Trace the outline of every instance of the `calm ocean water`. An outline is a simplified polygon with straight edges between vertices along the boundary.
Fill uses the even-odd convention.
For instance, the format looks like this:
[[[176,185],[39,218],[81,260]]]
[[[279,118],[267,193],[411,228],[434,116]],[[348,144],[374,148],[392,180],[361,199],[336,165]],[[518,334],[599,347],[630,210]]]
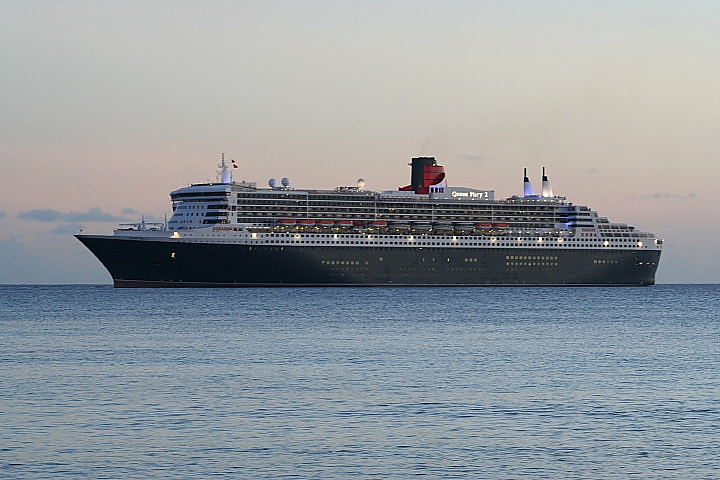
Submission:
[[[346,478],[579,479],[707,479],[720,477],[720,285],[660,285],[648,288],[432,288],[236,289],[123,290],[104,286],[0,286],[0,478],[187,479],[207,478],[338,479]]]

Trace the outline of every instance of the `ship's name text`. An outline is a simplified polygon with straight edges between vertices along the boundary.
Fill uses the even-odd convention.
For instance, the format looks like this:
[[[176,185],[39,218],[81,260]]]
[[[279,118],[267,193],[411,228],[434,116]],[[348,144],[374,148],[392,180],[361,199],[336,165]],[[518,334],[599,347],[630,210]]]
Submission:
[[[456,198],[460,197],[461,198],[467,198],[488,199],[488,192],[477,192],[469,191],[471,192],[452,191],[451,195]]]

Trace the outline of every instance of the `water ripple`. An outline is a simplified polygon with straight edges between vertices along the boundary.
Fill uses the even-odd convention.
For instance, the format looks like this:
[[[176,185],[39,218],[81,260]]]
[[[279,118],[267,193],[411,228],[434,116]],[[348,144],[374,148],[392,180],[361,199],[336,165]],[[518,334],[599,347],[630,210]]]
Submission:
[[[262,479],[411,478],[714,479],[720,411],[718,360],[720,356],[720,286],[659,285],[651,288],[367,289],[118,290],[91,286],[0,286],[0,463],[1,478],[137,478],[180,479],[221,477]]]

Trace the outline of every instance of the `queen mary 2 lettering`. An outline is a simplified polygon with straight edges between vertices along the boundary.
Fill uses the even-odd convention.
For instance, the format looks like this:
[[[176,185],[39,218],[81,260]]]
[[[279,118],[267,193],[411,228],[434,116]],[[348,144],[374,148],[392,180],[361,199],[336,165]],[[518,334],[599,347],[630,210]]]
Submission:
[[[76,236],[108,270],[116,287],[355,286],[571,286],[644,286],[654,284],[663,242],[652,233],[643,232],[628,224],[611,222],[586,206],[574,205],[561,196],[554,195],[543,167],[541,193],[535,194],[525,171],[523,194],[496,201],[492,190],[448,186],[444,169],[431,157],[412,158],[410,184],[395,191],[371,191],[360,178],[354,186],[325,190],[294,188],[288,179],[270,179],[268,187],[260,188],[254,183],[232,181],[231,168],[222,157],[218,182],[195,184],[171,192],[173,216],[166,224],[123,224],[111,235],[80,234]]]

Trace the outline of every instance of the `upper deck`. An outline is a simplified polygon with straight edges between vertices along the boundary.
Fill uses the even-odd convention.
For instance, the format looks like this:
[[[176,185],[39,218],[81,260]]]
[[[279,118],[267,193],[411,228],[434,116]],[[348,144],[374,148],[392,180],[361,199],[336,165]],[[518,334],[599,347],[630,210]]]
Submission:
[[[444,173],[439,184],[422,184],[401,187],[398,191],[366,191],[362,178],[355,187],[339,187],[333,190],[294,189],[286,178],[281,185],[271,178],[269,188],[257,188],[255,183],[233,181],[192,185],[172,192],[173,214],[167,226],[172,231],[194,230],[216,225],[244,225],[263,232],[348,233],[462,235],[537,237],[654,238],[653,234],[638,231],[627,224],[611,222],[586,206],[575,206],[563,197],[552,194],[547,177],[543,176],[542,195],[533,194],[526,175],[524,182],[524,194],[501,200],[494,200],[494,191],[444,185]],[[440,179],[436,166],[430,182]]]

